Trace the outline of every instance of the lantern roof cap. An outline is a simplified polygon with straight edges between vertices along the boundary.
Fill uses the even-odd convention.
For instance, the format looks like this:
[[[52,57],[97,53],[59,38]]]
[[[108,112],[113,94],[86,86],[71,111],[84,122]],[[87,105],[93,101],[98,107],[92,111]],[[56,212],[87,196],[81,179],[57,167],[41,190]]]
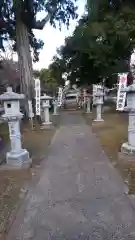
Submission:
[[[5,101],[20,100],[25,98],[24,94],[20,94],[13,92],[12,87],[7,87],[7,91],[4,93],[0,95],[0,100]]]

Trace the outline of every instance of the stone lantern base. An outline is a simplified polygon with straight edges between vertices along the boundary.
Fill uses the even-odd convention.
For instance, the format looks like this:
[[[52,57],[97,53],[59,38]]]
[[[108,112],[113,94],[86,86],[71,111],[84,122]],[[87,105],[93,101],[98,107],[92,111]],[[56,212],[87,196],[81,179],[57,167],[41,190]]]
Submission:
[[[6,160],[7,164],[6,165],[7,167],[22,168],[24,167],[25,168],[29,167],[31,165],[32,161],[29,156],[29,152],[25,149],[23,149],[19,152],[15,152],[17,153],[10,151],[12,152],[7,152],[6,156]]]
[[[128,141],[127,143],[123,143],[121,147],[121,154],[126,157],[129,158],[127,157],[131,158],[135,158],[135,147],[128,144]]]
[[[104,119],[95,119],[92,121],[99,123],[105,122],[104,121]]]
[[[43,122],[40,128],[41,129],[50,129],[51,128],[52,130],[53,126],[52,122]]]
[[[60,113],[58,112],[51,114],[54,116],[60,116]]]
[[[87,108],[89,109],[86,108],[86,113],[85,111],[86,114],[91,114],[92,112],[91,108]]]
[[[100,103],[101,104],[97,103],[95,104],[96,106],[96,118],[94,120],[95,123],[103,123],[104,121],[102,118],[102,104]]]
[[[53,112],[53,114],[51,115],[55,116],[59,116],[60,114],[60,106],[57,105],[59,104],[54,103],[56,104],[52,107],[54,107]]]

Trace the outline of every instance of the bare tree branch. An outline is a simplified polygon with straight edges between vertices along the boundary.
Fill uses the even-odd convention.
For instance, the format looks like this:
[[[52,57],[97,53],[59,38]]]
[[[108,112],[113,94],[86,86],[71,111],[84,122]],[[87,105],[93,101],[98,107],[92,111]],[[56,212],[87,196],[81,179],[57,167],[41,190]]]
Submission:
[[[51,14],[47,14],[47,16],[43,19],[40,21],[34,21],[32,28],[35,29],[37,29],[42,30],[49,20],[50,20]]]
[[[47,23],[50,19],[51,18],[53,13],[57,10],[57,7],[53,7],[47,15],[47,16],[40,21],[37,21],[35,20],[32,27],[33,29],[37,29],[42,30]]]

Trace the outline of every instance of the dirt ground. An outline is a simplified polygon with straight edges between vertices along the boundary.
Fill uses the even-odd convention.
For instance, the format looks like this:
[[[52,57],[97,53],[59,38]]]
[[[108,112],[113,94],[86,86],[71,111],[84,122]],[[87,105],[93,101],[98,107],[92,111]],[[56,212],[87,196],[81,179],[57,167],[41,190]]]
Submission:
[[[100,124],[94,123],[93,123],[92,119],[93,121],[95,114],[95,110],[92,115],[89,115],[89,116],[85,114],[85,118],[88,124],[90,124],[92,127],[93,132],[95,132],[99,138],[101,144],[108,156],[111,162],[119,171],[124,180],[124,181],[128,186],[129,191],[128,194],[135,194],[135,161],[129,161],[126,159],[121,159],[120,161],[119,155],[119,151],[120,153],[122,143],[127,142],[128,130],[128,114],[126,113],[119,113],[114,110],[114,108],[111,109],[103,112],[103,114],[104,122]]]
[[[4,171],[0,170],[0,240],[6,239],[4,237],[12,221],[13,214],[17,209],[18,208],[20,203],[21,203],[21,199],[26,195],[25,185],[32,180],[32,175],[33,171],[40,163],[43,158],[47,152],[48,147],[55,132],[59,125],[59,120],[57,116],[53,121],[55,125],[55,128],[50,129],[46,130],[41,130],[39,124],[35,123],[35,129],[33,132],[31,129],[30,124],[23,124],[22,129],[22,137],[23,147],[27,149],[29,152],[32,159],[32,165],[30,169],[26,170],[16,170],[12,171],[10,170]],[[6,124],[4,124],[1,128],[0,126],[0,131],[1,135],[4,140],[5,144],[9,142],[8,139],[8,128]]]

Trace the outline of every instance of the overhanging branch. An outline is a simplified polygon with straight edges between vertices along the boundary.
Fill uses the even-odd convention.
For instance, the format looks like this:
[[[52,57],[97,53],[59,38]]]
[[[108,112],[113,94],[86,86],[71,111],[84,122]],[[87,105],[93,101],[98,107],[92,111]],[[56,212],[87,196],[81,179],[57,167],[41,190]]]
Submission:
[[[50,19],[54,13],[55,11],[56,13],[57,7],[53,7],[47,15],[47,16],[40,21],[36,21],[36,19],[33,23],[32,29],[33,27],[33,29],[42,30],[47,23]]]
[[[40,21],[36,21],[36,19],[33,23],[32,29],[33,27],[33,29],[37,29],[42,30],[47,23],[50,19],[51,18],[51,14],[47,14],[47,16],[43,19]]]
[[[51,8],[49,12],[46,16],[46,17],[41,20],[36,21],[36,19],[34,19],[31,28],[32,26],[32,29],[42,30],[47,23],[55,12],[56,12],[57,8],[58,7],[55,7]],[[0,28],[2,29],[4,29],[8,28],[10,22],[10,24],[15,24],[15,22],[13,20],[9,19],[8,18],[8,22],[3,19],[5,18],[0,18]]]

